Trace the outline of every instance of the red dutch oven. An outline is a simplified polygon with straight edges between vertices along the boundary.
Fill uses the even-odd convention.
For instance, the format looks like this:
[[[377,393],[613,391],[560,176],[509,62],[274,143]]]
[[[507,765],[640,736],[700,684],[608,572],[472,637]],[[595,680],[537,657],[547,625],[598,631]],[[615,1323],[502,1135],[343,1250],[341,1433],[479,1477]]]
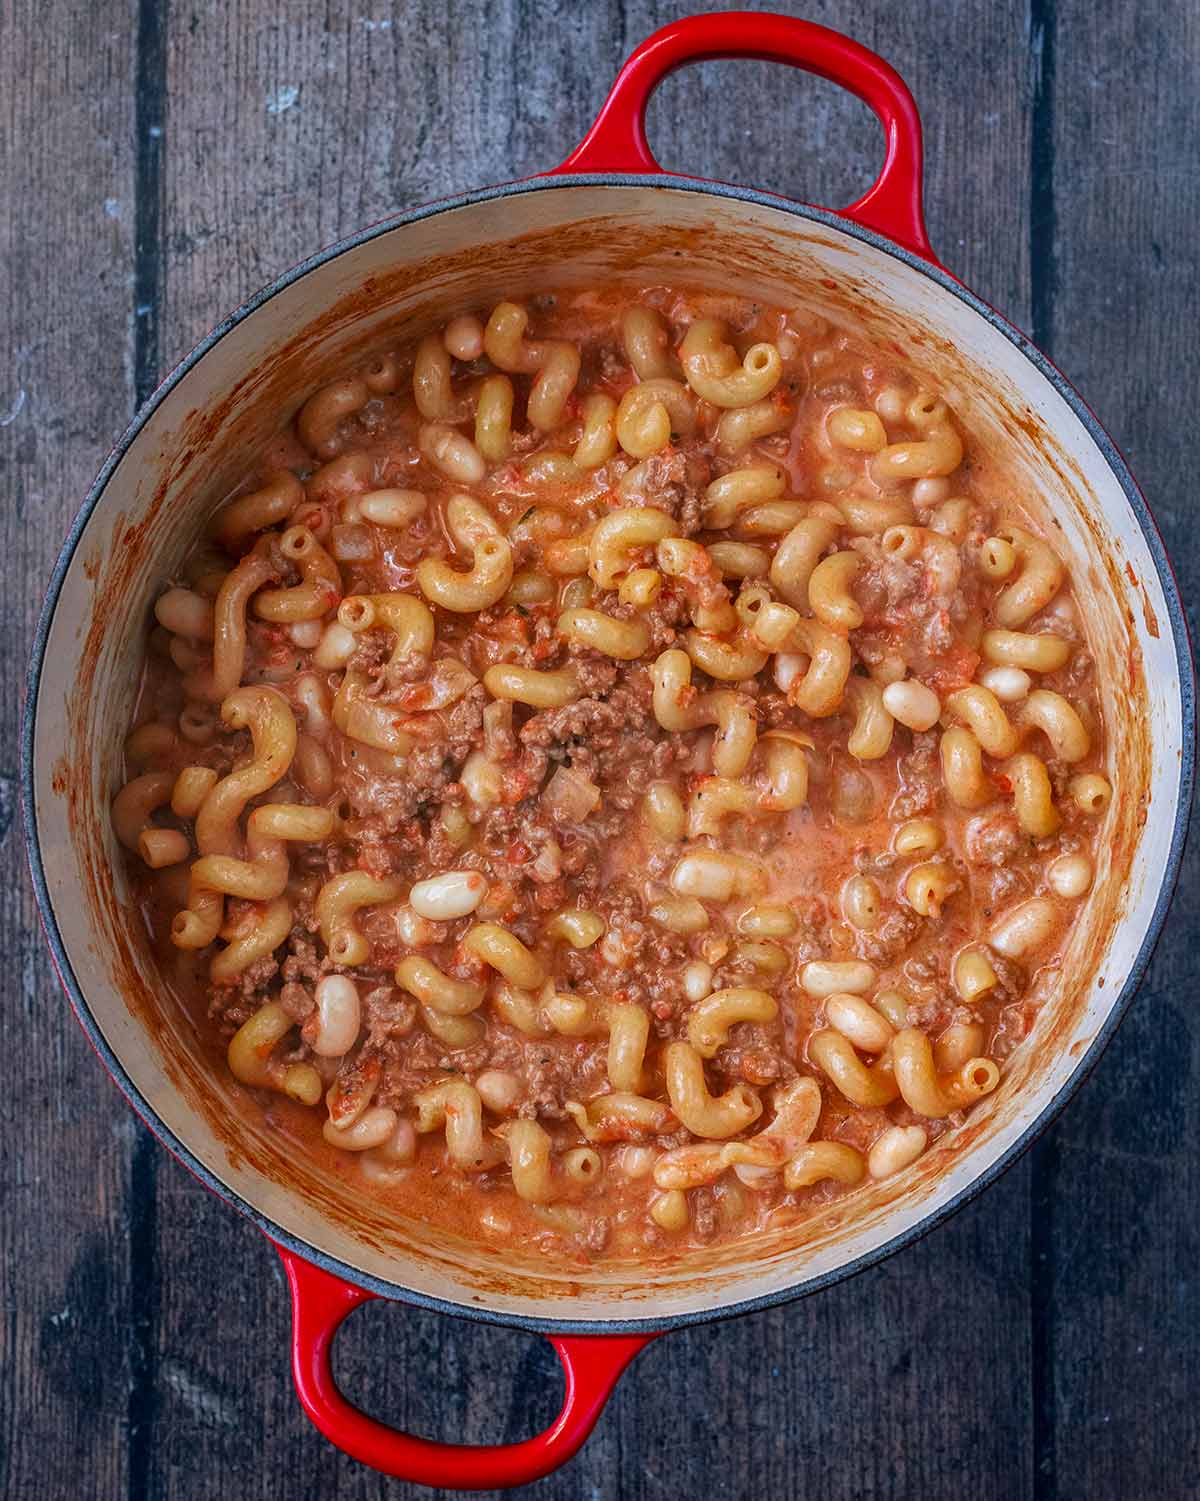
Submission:
[[[285,1264],[294,1306],[292,1369],[302,1406],[322,1433],[355,1458],[390,1474],[442,1487],[492,1488],[532,1481],[567,1461],[586,1439],[621,1371],[651,1337],[684,1324],[756,1309],[817,1290],[904,1246],[984,1188],[1051,1119],[1096,1060],[1132,996],[1161,925],[1182,851],[1193,767],[1193,682],[1182,609],[1157,531],[1124,462],[1078,395],[1026,339],[939,266],[921,215],[921,124],[906,85],[884,61],[853,41],[814,24],[773,15],[728,13],[684,19],[655,34],[628,59],[586,140],[553,173],[416,209],[345,240],[288,273],[216,329],[163,384],[119,442],[76,520],[50,583],[32,661],[24,731],[23,793],[32,873],[53,959],[82,1026],[120,1087],[164,1145],[273,1239]],[[291,1156],[163,991],[128,908],[106,809],[116,785],[149,604],[199,531],[195,494],[211,502],[238,481],[238,454],[263,441],[293,412],[299,395],[338,375],[350,351],[418,335],[453,313],[558,284],[671,282],[727,288],[785,305],[811,293],[935,374],[973,430],[998,435],[1051,508],[1075,576],[1098,587],[1091,623],[1116,787],[1093,899],[1079,921],[1058,987],[996,1092],[904,1174],[856,1193],[849,1212],[766,1233],[746,1245],[692,1251],[669,1265],[556,1269],[514,1246],[504,1253],[404,1219]],[[665,74],[691,61],[738,57],[783,62],[835,81],[868,103],[886,131],[886,162],[870,191],[840,213],[661,171],[643,132],[648,97]],[[518,1444],[469,1448],[411,1438],[361,1413],[336,1388],[329,1361],[335,1330],[352,1309],[376,1295],[547,1334],[561,1357],[567,1387],[561,1413],[547,1431]]]

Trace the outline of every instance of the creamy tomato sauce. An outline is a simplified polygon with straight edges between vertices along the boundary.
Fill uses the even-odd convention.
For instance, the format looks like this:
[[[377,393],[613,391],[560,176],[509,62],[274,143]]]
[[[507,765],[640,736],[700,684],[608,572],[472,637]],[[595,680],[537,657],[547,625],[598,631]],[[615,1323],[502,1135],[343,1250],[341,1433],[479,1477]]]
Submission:
[[[262,454],[246,454],[246,480],[158,602],[115,820],[164,977],[277,1130],[398,1209],[502,1246],[515,1234],[553,1257],[652,1257],[811,1214],[870,1178],[901,1172],[994,1088],[1053,985],[1066,937],[1091,884],[1094,831],[1110,794],[1087,630],[1055,547],[1003,466],[921,374],[824,319],[730,296],[654,287],[552,295],[466,314],[416,344],[369,352],[330,388],[299,393],[295,419]]]

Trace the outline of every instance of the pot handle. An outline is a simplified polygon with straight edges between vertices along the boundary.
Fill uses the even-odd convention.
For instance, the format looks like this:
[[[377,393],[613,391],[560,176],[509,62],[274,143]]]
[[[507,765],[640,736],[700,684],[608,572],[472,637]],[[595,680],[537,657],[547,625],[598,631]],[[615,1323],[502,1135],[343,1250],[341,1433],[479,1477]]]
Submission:
[[[276,1244],[290,1286],[293,1312],[292,1373],[299,1400],[310,1420],[329,1441],[358,1461],[391,1476],[429,1486],[468,1490],[506,1488],[539,1480],[571,1459],[589,1436],[620,1374],[654,1335],[550,1337],[563,1367],[566,1393],[560,1414],[545,1431],[515,1444],[470,1446],[440,1443],[405,1434],[367,1416],[342,1395],[331,1371],[330,1352],[336,1332],[347,1315],[376,1295],[343,1280]]]
[[[922,131],[914,99],[900,75],[884,60],[851,38],[809,21],[771,13],[723,12],[687,17],[662,28],[640,45],[624,64],[595,122],[581,144],[552,174],[620,173],[657,174],[663,170],[652,154],[645,133],[645,111],[654,88],[672,71],[689,63],[724,58],[749,58],[786,63],[837,83],[862,99],[878,117],[886,136],[886,158],[876,181],[860,199],[838,213],[843,217],[899,243],[930,262],[939,265],[928,239],[922,205]]]

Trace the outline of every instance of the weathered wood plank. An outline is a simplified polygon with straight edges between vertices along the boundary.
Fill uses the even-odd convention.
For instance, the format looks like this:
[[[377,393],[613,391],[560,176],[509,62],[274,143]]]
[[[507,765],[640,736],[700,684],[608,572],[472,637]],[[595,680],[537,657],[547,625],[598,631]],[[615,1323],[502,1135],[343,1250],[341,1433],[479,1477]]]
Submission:
[[[1041,1401],[1051,1436],[1039,1457],[1043,1496],[1184,1496],[1200,1490],[1200,1425],[1193,1400],[1200,1381],[1200,1286],[1192,1272],[1200,1253],[1198,1220],[1200,1035],[1190,1017],[1198,965],[1188,943],[1200,919],[1200,849],[1193,839],[1167,933],[1134,1008],[1094,1078],[1036,1159],[1034,1184],[1041,1226],[1038,1243],[1051,1318]],[[1195,535],[1190,443],[1197,365],[1194,333],[1200,316],[1194,227],[1200,203],[1200,114],[1194,84],[1200,52],[1200,18],[1193,7],[1154,7],[1137,15],[1060,0],[1045,16],[1051,42],[1052,153],[1047,173],[1045,302],[1052,353],[1121,443],[1159,521],[1193,615],[1200,592],[1200,554]]]
[[[0,1014],[0,1052],[8,1062],[0,1106],[0,1264],[4,1305],[0,1324],[0,1493],[12,1498],[78,1494],[83,1475],[95,1494],[121,1495],[126,1485],[129,1296],[124,1194],[133,1123],[76,1025],[47,961],[25,872],[17,791],[17,727],[32,628],[58,544],[97,467],[132,412],[133,95],[131,14],[62,4],[52,27],[38,5],[6,0],[0,15],[0,172],[7,207],[0,219],[0,551],[4,563],[4,608],[0,647],[0,946],[6,957],[6,995]]]

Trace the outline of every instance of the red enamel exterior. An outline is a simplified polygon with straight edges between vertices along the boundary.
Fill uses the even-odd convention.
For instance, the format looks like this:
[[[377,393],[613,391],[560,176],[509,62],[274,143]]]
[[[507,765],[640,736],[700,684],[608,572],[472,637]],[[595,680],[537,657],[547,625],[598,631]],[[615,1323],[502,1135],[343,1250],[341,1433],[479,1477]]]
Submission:
[[[333,1339],[344,1318],[375,1295],[346,1282],[277,1246],[289,1281],[293,1307],[292,1369],[295,1387],[307,1415],[323,1435],[355,1459],[389,1475],[437,1487],[468,1490],[506,1488],[533,1482],[570,1460],[589,1436],[611,1391],[624,1369],[653,1337],[558,1337],[550,1339],[564,1368],[565,1392],[562,1409],[553,1423],[541,1433],[515,1444],[475,1446],[448,1445],[405,1435],[367,1416],[347,1401],[335,1383],[329,1358]]]
[[[726,12],[684,18],[661,29],[637,48],[621,70],[593,126],[578,148],[552,173],[651,174],[662,172],[645,135],[645,112],[654,89],[669,73],[686,64],[709,60],[744,58],[785,63],[830,80],[862,99],[876,115],[885,133],[885,161],[874,184],[860,199],[839,213],[849,220],[893,240],[933,264],[940,265],[929,242],[924,221],[922,197],[922,127],[914,99],[900,75],[880,57],[848,37],[812,22],[770,13]]]
[[[639,46],[624,65],[587,137],[561,165],[548,174],[654,175],[662,172],[645,135],[645,111],[655,87],[670,73],[688,63],[719,59],[748,58],[785,63],[833,81],[862,99],[874,111],[885,132],[885,161],[873,187],[840,215],[891,240],[940,267],[926,234],[922,199],[922,129],[916,105],[901,76],[882,59],[852,39],[814,23],[770,13],[724,12],[685,18],[664,27]],[[497,1489],[529,1483],[564,1465],[586,1441],[621,1373],[652,1337],[575,1336],[551,1338],[563,1367],[566,1388],[563,1406],[556,1420],[544,1432],[516,1444],[477,1446],[443,1444],[406,1435],[365,1415],[340,1393],[331,1370],[330,1351],[338,1327],[352,1311],[375,1296],[277,1246],[287,1274],[293,1305],[292,1366],[295,1388],[306,1414],[324,1436],[355,1459],[391,1476],[447,1489]]]

